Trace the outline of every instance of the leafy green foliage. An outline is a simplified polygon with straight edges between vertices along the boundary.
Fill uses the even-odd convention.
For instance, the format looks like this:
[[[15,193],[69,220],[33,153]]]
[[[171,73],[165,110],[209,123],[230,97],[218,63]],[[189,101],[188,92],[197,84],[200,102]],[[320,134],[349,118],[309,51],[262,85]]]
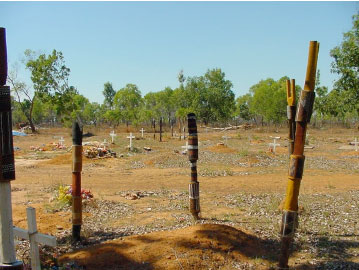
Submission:
[[[36,59],[34,57],[35,53],[30,50],[26,50],[25,52],[26,58],[27,56],[26,68],[31,71],[31,79],[34,85],[34,89],[39,94],[40,98],[55,98],[60,96],[64,94],[69,91],[68,80],[70,69],[65,66],[64,59],[62,52],[58,52],[54,49],[51,55],[40,54]]]
[[[104,101],[105,106],[106,106],[111,109],[113,107],[114,97],[116,93],[116,92],[113,88],[112,84],[110,82],[106,82],[104,85],[104,89],[103,92],[102,92],[105,98]]]
[[[235,107],[234,94],[232,90],[232,83],[228,80],[225,79],[225,73],[220,70],[222,69],[213,69],[207,71],[204,76],[196,77],[188,77],[186,86],[184,88],[183,96],[184,100],[183,103],[186,103],[190,106],[183,106],[181,111],[186,111],[185,109],[187,108],[196,113],[198,118],[206,124],[211,121],[224,121],[230,118]]]
[[[120,89],[114,96],[114,102],[115,114],[121,119],[127,122],[130,121],[136,122],[139,118],[139,114],[142,101],[141,93],[136,85],[132,84],[127,84],[124,88]]]
[[[250,111],[250,106],[252,98],[253,97],[249,94],[245,94],[245,95],[238,97],[236,101],[236,108],[235,115],[237,115],[244,120],[249,120],[254,117]]]
[[[338,45],[330,51],[330,55],[335,59],[332,63],[332,72],[338,74],[340,77],[335,83],[334,87],[336,91],[340,92],[340,97],[343,98],[343,103],[346,104],[345,109],[347,111],[356,111],[359,116],[359,87],[358,89],[359,81],[359,13],[353,16],[353,26],[351,30],[343,34],[343,40],[339,47]]]
[[[287,104],[286,95],[286,81],[289,77],[283,77],[277,81],[270,78],[265,80],[262,80],[258,83],[254,85],[250,88],[250,93],[253,95],[251,100],[250,113],[257,115],[261,115],[265,121],[272,121],[278,123],[286,118],[286,108]]]

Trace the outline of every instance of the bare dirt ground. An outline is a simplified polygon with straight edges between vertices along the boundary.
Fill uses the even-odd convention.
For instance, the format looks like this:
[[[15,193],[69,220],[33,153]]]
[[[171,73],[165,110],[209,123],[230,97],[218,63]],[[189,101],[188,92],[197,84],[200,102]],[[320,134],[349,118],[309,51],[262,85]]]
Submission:
[[[117,153],[118,158],[91,159],[83,158],[82,188],[91,190],[95,198],[84,206],[84,211],[81,243],[71,245],[71,211],[69,207],[59,208],[51,199],[59,185],[71,185],[71,135],[69,129],[41,129],[39,134],[22,137],[14,137],[14,146],[21,149],[16,151],[16,180],[12,182],[13,216],[15,226],[26,228],[26,206],[36,207],[39,232],[55,235],[59,244],[57,248],[42,247],[41,257],[45,267],[56,269],[151,269],[269,269],[275,267],[278,259],[279,240],[279,229],[281,218],[280,204],[284,197],[287,180],[288,151],[286,129],[260,128],[222,132],[207,132],[199,128],[199,153],[198,170],[200,186],[201,221],[194,221],[188,211],[188,188],[190,168],[187,156],[181,153],[186,142],[165,134],[162,142],[153,139],[153,133],[146,133],[143,140],[139,128],[131,130],[137,138],[133,143],[136,151],[127,151],[128,134],[122,130],[115,130],[118,135],[109,147]],[[358,131],[347,129],[313,129],[309,128],[308,142],[312,149],[305,149],[306,161],[300,193],[300,222],[289,264],[294,269],[359,269],[359,228],[357,222],[359,218],[359,153],[353,149],[343,150],[337,149],[359,137]],[[95,136],[84,138],[84,142],[110,140],[110,128],[90,130]],[[28,263],[28,244],[21,240],[17,247],[18,254],[24,262]],[[275,155],[268,150],[268,143],[273,142],[271,136],[281,136]],[[60,136],[64,136],[66,149],[54,149],[49,143],[58,142]],[[231,136],[226,145],[217,145],[224,135]],[[150,147],[153,151],[145,151],[142,147]],[[46,151],[30,150],[39,147]]]

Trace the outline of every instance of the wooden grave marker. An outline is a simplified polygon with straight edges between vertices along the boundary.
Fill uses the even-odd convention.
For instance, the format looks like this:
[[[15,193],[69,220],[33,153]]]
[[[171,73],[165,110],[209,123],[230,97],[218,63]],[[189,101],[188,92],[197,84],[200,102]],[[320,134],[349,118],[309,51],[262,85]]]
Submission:
[[[41,270],[41,265],[39,253],[39,249],[38,244],[41,244],[53,247],[57,246],[56,237],[38,233],[37,229],[36,218],[36,211],[34,207],[29,207],[26,209],[27,215],[28,230],[23,229],[15,227],[13,229],[14,236],[23,239],[29,240],[30,244],[30,250],[31,266],[32,270]]]

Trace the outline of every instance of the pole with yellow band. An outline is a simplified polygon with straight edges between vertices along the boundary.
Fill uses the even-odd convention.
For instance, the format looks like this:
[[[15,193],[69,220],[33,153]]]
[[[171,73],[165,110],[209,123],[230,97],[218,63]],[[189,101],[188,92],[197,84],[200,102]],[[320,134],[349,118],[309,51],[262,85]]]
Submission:
[[[190,211],[194,218],[197,219],[199,218],[200,207],[199,198],[199,183],[197,179],[197,171],[198,149],[198,138],[196,121],[196,117],[194,113],[190,113],[187,117],[188,121],[188,133],[189,131],[188,140],[188,145],[187,150],[189,158],[191,165],[191,181],[189,185],[189,191]]]
[[[72,237],[73,241],[80,241],[81,239],[80,235],[81,231],[82,219],[82,208],[81,187],[81,183],[82,161],[82,131],[78,123],[74,121],[72,131],[73,146],[72,147],[72,208]]]
[[[309,51],[307,68],[304,88],[301,92],[295,119],[296,125],[293,153],[290,155],[290,159],[288,175],[288,182],[281,227],[281,252],[279,262],[279,269],[289,269],[288,263],[290,247],[294,237],[295,230],[298,224],[297,218],[298,214],[298,200],[300,185],[303,173],[305,156],[304,155],[304,147],[307,125],[310,121],[315,96],[314,89],[315,85],[316,71],[319,48],[319,43],[316,41],[311,41],[309,45]]]
[[[288,80],[286,81],[287,95],[287,110],[288,128],[289,132],[288,137],[289,142],[288,145],[288,152],[290,156],[293,152],[294,148],[294,142],[296,125],[295,121],[296,107],[295,85],[295,81],[293,78],[292,80]]]

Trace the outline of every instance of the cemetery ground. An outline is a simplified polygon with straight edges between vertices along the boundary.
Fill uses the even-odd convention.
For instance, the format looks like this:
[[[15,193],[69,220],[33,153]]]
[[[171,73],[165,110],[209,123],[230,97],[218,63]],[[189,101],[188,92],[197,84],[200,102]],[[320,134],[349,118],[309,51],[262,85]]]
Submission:
[[[38,231],[56,236],[58,244],[56,248],[41,246],[40,255],[44,267],[58,266],[75,269],[271,269],[277,265],[280,244],[279,229],[282,214],[281,203],[285,196],[288,163],[287,130],[283,128],[276,132],[273,128],[257,128],[207,132],[199,127],[199,145],[198,178],[200,185],[201,220],[193,221],[188,209],[188,187],[190,176],[188,156],[182,153],[186,140],[173,139],[168,130],[163,136],[163,142],[159,142],[159,134],[153,140],[153,133],[145,132],[142,140],[140,130],[132,127],[131,131],[135,137],[132,152],[127,150],[129,133],[122,129],[115,129],[117,135],[108,147],[117,153],[117,157],[89,159],[83,156],[82,188],[92,191],[94,198],[83,203],[82,243],[71,244],[71,207],[58,203],[53,197],[59,186],[71,184],[71,129],[40,129],[40,133],[23,137],[14,137],[16,164],[16,180],[12,182],[13,218],[15,226],[26,229],[26,207],[31,206],[36,208]],[[306,160],[299,201],[300,206],[299,227],[296,234],[294,249],[288,264],[295,269],[359,269],[359,153],[348,145],[359,133],[352,129],[315,129],[308,127],[309,148],[305,150]],[[110,133],[112,129],[94,129],[85,128],[84,132],[92,132],[94,136],[84,138],[83,142],[111,142]],[[17,243],[18,258],[28,263],[28,243],[20,239]],[[62,135],[66,148],[53,150],[49,143],[58,142]],[[269,137],[280,137],[275,153],[269,152],[268,145],[274,139]],[[342,145],[349,149],[338,150]],[[146,151],[143,147],[149,147],[152,151]],[[226,140],[221,137],[226,136],[231,137]]]

